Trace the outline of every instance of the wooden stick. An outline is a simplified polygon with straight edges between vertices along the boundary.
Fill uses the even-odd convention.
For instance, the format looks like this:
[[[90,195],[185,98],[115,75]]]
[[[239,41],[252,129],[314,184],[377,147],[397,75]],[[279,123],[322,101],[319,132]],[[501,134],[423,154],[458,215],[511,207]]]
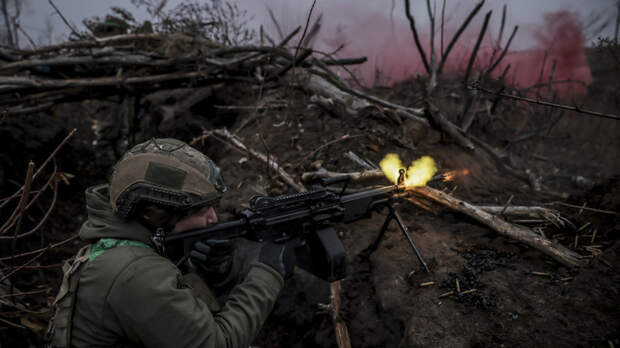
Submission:
[[[378,169],[377,166],[364,159],[363,159],[353,152],[349,151],[344,154],[344,156],[348,158],[362,167],[363,169],[368,170],[374,170]]]
[[[464,148],[468,150],[474,150],[476,147],[470,140],[465,137],[456,125],[446,119],[441,113],[438,108],[431,103],[427,98],[425,101],[425,115],[431,124],[435,125],[438,129],[451,137],[458,144]]]
[[[459,295],[464,295],[475,292],[478,290],[474,288],[474,289],[465,290],[465,291],[459,293]]]
[[[339,280],[330,284],[331,301],[332,317],[332,321],[334,325],[335,332],[337,343],[339,348],[351,348],[350,338],[346,324],[344,320],[341,316],[339,311],[340,307],[341,299],[340,295],[341,291],[341,284]]]
[[[504,207],[499,214],[500,215],[504,215],[504,214],[512,201],[514,197],[515,196],[511,194],[508,200],[504,206]]]
[[[306,188],[302,185],[295,182],[291,176],[274,160],[272,156],[267,157],[267,156],[253,149],[248,147],[237,137],[232,134],[226,129],[219,129],[211,132],[207,132],[207,134],[211,133],[222,138],[235,147],[268,164],[268,166],[278,173],[278,174],[283,180],[287,184],[298,192],[307,192]]]
[[[439,296],[438,298],[442,298],[447,297],[454,294],[454,291],[449,291],[440,295]]]

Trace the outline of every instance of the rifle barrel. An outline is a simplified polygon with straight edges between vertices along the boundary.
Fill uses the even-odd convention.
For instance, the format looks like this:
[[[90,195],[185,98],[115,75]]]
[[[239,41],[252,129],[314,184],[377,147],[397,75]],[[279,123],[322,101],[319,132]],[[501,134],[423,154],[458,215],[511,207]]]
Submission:
[[[404,189],[405,186],[393,185],[386,186],[377,188],[358,192],[345,195],[341,198],[341,202],[345,203],[368,197],[373,197],[377,195],[384,194],[388,194],[394,192],[398,192]]]
[[[202,236],[207,237],[212,234],[223,231],[230,230],[238,229],[242,227],[246,224],[246,219],[239,219],[230,221],[219,223],[210,227],[199,229],[192,230],[173,235],[166,237],[166,242],[169,242],[181,239],[193,238],[202,237]],[[237,237],[245,234],[245,232],[243,231],[238,234],[233,235],[231,234],[229,238]]]

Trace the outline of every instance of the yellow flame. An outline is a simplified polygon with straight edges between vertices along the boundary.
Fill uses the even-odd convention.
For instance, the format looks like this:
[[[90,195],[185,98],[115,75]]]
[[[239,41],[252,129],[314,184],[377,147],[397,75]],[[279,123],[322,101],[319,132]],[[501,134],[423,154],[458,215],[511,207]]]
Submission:
[[[434,160],[428,156],[424,156],[412,162],[412,164],[407,168],[403,165],[398,155],[389,152],[380,162],[380,166],[386,177],[392,182],[396,184],[400,175],[399,172],[400,169],[406,169],[406,175],[404,184],[408,187],[413,187],[424,186],[433,176],[437,170]]]

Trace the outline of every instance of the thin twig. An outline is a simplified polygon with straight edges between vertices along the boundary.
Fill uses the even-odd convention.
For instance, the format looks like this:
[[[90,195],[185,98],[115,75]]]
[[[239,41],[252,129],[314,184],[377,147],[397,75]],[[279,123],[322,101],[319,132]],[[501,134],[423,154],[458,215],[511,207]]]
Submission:
[[[17,219],[17,224],[14,232],[13,239],[11,245],[11,266],[14,266],[14,257],[16,250],[17,244],[17,240],[16,236],[19,234],[22,224],[23,218],[25,214],[25,210],[24,208],[29,197],[31,187],[33,178],[34,166],[34,162],[30,161],[28,165],[26,177],[24,182],[22,196],[16,208],[18,212]],[[10,289],[10,293],[13,294],[14,284],[15,283],[11,282]]]
[[[314,0],[308,14],[302,35],[299,41],[295,51],[294,57],[296,58],[306,36],[310,21],[314,8],[316,4],[316,0]]]
[[[16,240],[15,236],[18,235],[22,225],[23,218],[25,211],[25,207],[27,200],[28,200],[33,179],[34,162],[30,161],[28,165],[27,172],[23,187],[24,187],[22,195],[16,209],[18,211],[17,224],[14,232],[12,249],[14,255],[15,248],[15,244]]]
[[[4,239],[8,239],[10,238],[14,240],[28,236],[32,234],[38,230],[45,222],[49,217],[55,206],[57,198],[58,190],[58,183],[56,179],[53,188],[53,194],[52,201],[46,212],[37,225],[30,230],[26,232],[21,234],[17,234],[12,237],[0,236],[0,240]],[[17,232],[17,227],[16,230]]]
[[[60,143],[48,157],[34,174],[32,179],[35,180],[40,172],[43,170],[52,158],[54,158],[57,153],[73,135],[78,129],[74,128],[69,133]],[[19,195],[23,191],[24,187],[22,186],[18,191],[1,204],[0,203],[0,208],[2,208],[11,200]]]
[[[498,38],[497,39],[492,52],[491,56],[489,60],[489,66],[491,66],[497,53],[501,48],[501,43],[503,35],[505,24],[506,14],[507,10],[507,6],[508,5],[504,4],[503,8],[501,21]]]
[[[24,35],[29,42],[33,49],[36,49],[37,47],[37,46],[31,37],[21,26],[18,22],[15,22],[15,28]]]
[[[489,76],[492,72],[499,64],[503,59],[506,54],[507,53],[512,41],[516,34],[518,30],[519,26],[515,26],[511,35],[507,43],[502,52],[498,58],[490,67],[485,74],[485,76]]]
[[[560,205],[576,209],[584,210],[601,213],[619,216],[620,212],[618,212],[587,207],[575,205],[563,202],[557,201],[545,204],[546,205]]]
[[[543,77],[547,59],[548,55],[548,51],[546,49],[543,56],[543,61],[541,67],[537,84],[541,84],[542,82]],[[544,86],[544,84],[541,85]]]
[[[46,247],[31,251],[26,252],[19,254],[13,256],[16,258],[23,257],[33,255],[39,253],[43,254],[45,252],[51,249],[65,244],[78,238],[79,237],[78,235],[74,235],[60,242],[54,243],[56,244],[51,244]],[[2,257],[1,256],[0,261],[5,261],[11,259],[11,255],[6,257]],[[0,283],[1,282],[9,275],[5,275],[5,278],[0,279]]]
[[[30,291],[17,293],[10,294],[4,295],[0,295],[0,299],[11,297],[25,296],[30,295],[42,293],[47,292],[49,292],[53,289],[48,287],[48,288],[37,290]]]
[[[269,157],[253,149],[249,148],[235,136],[225,129],[219,129],[211,132],[207,132],[207,134],[211,133],[219,136],[225,139],[230,144],[246,153],[251,155],[256,158],[266,163],[274,170],[279,174],[283,181],[296,190],[300,192],[304,192],[307,191],[303,185],[296,183],[293,179],[271,156]]]
[[[363,134],[351,135],[346,134],[338,138],[325,143],[320,146],[314,150],[310,152],[300,160],[297,164],[293,166],[293,170],[297,169],[299,167],[306,161],[320,151],[325,148],[338,142],[363,136],[367,134]]]
[[[272,10],[269,6],[266,6],[267,8],[268,13],[271,19],[275,26],[277,31],[281,41],[282,40],[284,39],[284,36],[281,28],[278,21],[276,19],[274,14]]]
[[[8,325],[13,327],[22,329],[26,329],[26,327],[18,324],[16,324],[10,321],[6,320],[2,318],[0,318],[0,322],[2,322]]]
[[[44,254],[46,250],[42,250],[42,251],[36,251],[32,253],[36,253],[38,252],[38,255],[37,255],[25,263],[17,267],[7,274],[0,279],[0,283],[1,282],[10,277],[25,267],[29,265],[35,261]],[[74,236],[75,239],[78,236]],[[19,255],[15,256],[19,258]]]
[[[51,5],[62,20],[75,36],[81,39],[84,39],[83,35],[79,34],[76,30],[68,21],[62,13],[56,6],[53,2],[52,0],[48,0],[49,4]]]
[[[476,84],[470,84],[468,88],[481,91],[485,93],[492,94],[496,94],[508,98],[516,100],[524,101],[530,103],[545,106],[552,107],[565,110],[574,111],[583,114],[620,121],[620,116],[609,114],[597,112],[580,108],[576,106],[571,106],[553,103],[548,102],[535,99],[508,94],[504,93],[499,93],[483,88]]]
[[[282,40],[278,47],[283,47],[296,35],[297,35],[300,30],[301,30],[301,26],[299,26],[294,30]]]
[[[64,264],[64,262],[59,262],[59,263],[44,265],[23,266],[22,268],[20,265],[20,269],[33,270],[45,269],[58,268],[62,267]],[[6,267],[2,269],[0,269],[0,273],[4,273],[10,270],[12,268],[10,267]],[[71,258],[66,261],[72,262],[73,258]]]
[[[35,191],[31,191],[31,194],[34,194],[34,196],[26,206],[25,209],[26,211],[29,210],[32,205],[36,202],[39,197],[47,188],[55,178],[57,171],[57,166],[54,160],[54,167],[49,179],[39,190]],[[16,221],[14,216],[10,217],[0,229],[0,235],[4,235],[9,229],[13,227]],[[0,236],[0,240],[3,239],[12,239],[13,237]],[[16,237],[20,238],[21,234]]]

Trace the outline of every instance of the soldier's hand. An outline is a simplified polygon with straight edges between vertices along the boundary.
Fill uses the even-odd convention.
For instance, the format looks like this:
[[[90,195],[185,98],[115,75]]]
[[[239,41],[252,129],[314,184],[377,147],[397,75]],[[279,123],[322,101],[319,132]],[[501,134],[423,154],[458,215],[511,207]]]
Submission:
[[[213,282],[218,282],[226,278],[229,274],[232,268],[234,247],[233,240],[206,240],[196,242],[190,252],[190,257],[192,262],[203,274],[206,279]]]
[[[293,242],[282,243],[267,242],[262,246],[258,261],[270,266],[282,275],[285,280],[292,276],[296,260]]]

